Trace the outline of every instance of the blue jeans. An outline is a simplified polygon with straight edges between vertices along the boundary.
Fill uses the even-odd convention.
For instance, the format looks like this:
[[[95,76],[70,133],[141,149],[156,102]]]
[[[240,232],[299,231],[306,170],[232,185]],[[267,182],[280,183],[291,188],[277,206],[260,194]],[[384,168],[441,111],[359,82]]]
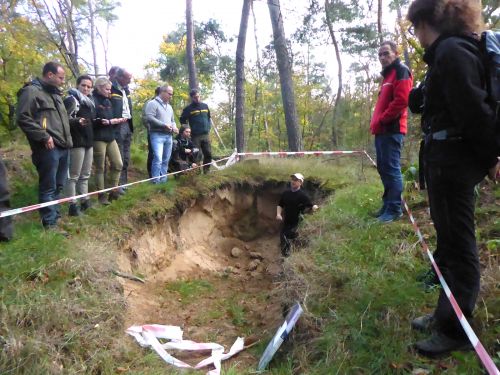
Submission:
[[[153,151],[152,172],[152,177],[156,177],[163,176],[163,177],[153,180],[153,183],[157,183],[166,182],[167,178],[168,166],[172,150],[172,135],[170,134],[155,132],[150,133],[151,146]]]
[[[37,170],[39,177],[39,202],[42,203],[55,200],[59,198],[68,176],[69,154],[68,150],[55,146],[53,150],[49,150],[41,147],[37,147],[32,150],[32,160]],[[59,211],[59,205],[53,205],[39,209],[43,226],[49,226],[56,225],[57,221],[60,216]]]
[[[396,134],[389,133],[385,134],[379,134],[375,136],[375,141],[377,168],[379,174],[384,188],[383,201],[383,213],[394,214],[398,214],[402,213],[401,201],[401,197],[403,189],[403,181],[400,163],[401,151],[404,139],[404,135],[399,133]]]

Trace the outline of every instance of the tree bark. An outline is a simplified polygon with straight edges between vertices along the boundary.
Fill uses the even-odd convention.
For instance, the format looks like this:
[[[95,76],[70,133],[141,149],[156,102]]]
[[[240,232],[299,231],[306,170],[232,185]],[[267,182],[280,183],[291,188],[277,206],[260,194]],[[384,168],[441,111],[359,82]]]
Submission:
[[[273,29],[273,36],[281,87],[288,141],[288,147],[290,151],[301,151],[302,143],[299,131],[292,76],[292,70],[286,42],[284,29],[279,0],[268,0],[268,6]]]
[[[236,54],[236,112],[235,116],[236,134],[236,146],[238,152],[244,152],[245,147],[244,126],[245,88],[245,74],[244,70],[245,54],[245,48],[251,0],[244,0],[242,9],[239,33],[238,38]]]
[[[195,62],[194,55],[194,30],[192,14],[192,0],[186,0],[186,26],[187,30],[186,51],[186,58],[188,67],[189,79],[189,85],[190,89],[198,89],[198,82]]]
[[[384,0],[378,0],[377,22],[378,31],[378,35],[380,44],[383,42],[382,23],[382,1]]]
[[[93,4],[93,0],[88,0],[89,19],[90,29],[90,38],[93,57],[94,74],[96,78],[98,76],[99,72],[97,61],[96,40],[96,35],[95,16]]]
[[[342,68],[342,64],[338,42],[335,34],[333,28],[333,23],[330,16],[329,7],[330,4],[328,0],[325,0],[325,6],[326,20],[330,35],[334,46],[335,52],[338,68],[338,88],[333,110],[332,119],[332,144],[334,148],[338,147],[339,140],[335,122],[342,93],[343,79]]]

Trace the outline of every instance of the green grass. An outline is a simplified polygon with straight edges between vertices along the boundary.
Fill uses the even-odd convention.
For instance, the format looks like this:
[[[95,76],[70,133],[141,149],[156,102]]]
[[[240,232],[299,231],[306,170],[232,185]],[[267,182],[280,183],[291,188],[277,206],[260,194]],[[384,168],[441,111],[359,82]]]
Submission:
[[[427,369],[433,374],[482,374],[482,368],[474,353],[459,353],[440,361],[427,360],[408,350],[408,346],[423,336],[410,331],[409,322],[413,317],[432,310],[437,298],[437,292],[425,293],[414,277],[430,265],[423,255],[408,219],[387,225],[379,224],[367,214],[378,209],[380,186],[375,170],[359,159],[326,160],[305,158],[282,161],[262,160],[258,163],[242,163],[228,169],[205,176],[184,176],[161,187],[145,184],[129,189],[127,195],[108,207],[94,207],[82,218],[63,218],[62,226],[72,234],[69,239],[42,230],[36,212],[16,218],[15,239],[7,244],[0,244],[0,373],[19,374],[50,374],[54,373],[117,374],[118,368],[125,369],[127,374],[175,374],[180,372],[164,364],[152,351],[141,349],[123,334],[123,320],[126,306],[120,285],[109,270],[116,267],[116,255],[128,238],[163,219],[188,202],[221,187],[244,185],[257,187],[263,184],[278,184],[288,180],[290,174],[299,171],[330,195],[315,215],[309,216],[301,229],[307,246],[286,261],[292,283],[283,290],[291,301],[305,301],[306,310],[292,342],[279,353],[268,371],[273,374],[406,374],[417,368]],[[494,356],[498,349],[500,302],[497,293],[498,277],[485,286],[476,310],[478,332],[488,351]],[[492,205],[478,209],[478,232],[482,247],[490,252],[492,265],[498,264],[498,210]],[[226,313],[245,334],[249,331],[245,308],[233,302],[248,296],[232,296],[205,313],[208,319],[217,319]],[[14,207],[36,202],[36,184],[32,168],[28,172],[12,179]],[[195,295],[214,288],[207,280],[175,281],[166,285],[166,290],[178,294],[183,303],[190,303]],[[258,357],[272,335],[266,335],[259,344],[249,350]],[[423,197],[413,193],[408,198],[413,207],[423,203]],[[242,374],[241,369],[228,363],[223,374]],[[492,195],[498,199],[500,190],[496,187]],[[252,373],[253,367],[242,373]]]
[[[213,291],[213,287],[211,283],[205,280],[196,280],[178,281],[170,282],[166,285],[166,289],[170,291],[176,292],[179,296],[183,304],[187,304],[192,302],[196,297],[203,293]]]

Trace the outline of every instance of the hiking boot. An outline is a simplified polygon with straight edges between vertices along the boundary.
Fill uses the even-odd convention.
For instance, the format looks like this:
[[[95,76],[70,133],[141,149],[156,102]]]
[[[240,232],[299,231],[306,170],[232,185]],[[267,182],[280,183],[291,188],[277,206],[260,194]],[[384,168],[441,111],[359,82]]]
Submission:
[[[467,338],[456,338],[450,337],[440,332],[434,332],[431,337],[425,340],[418,341],[415,345],[416,350],[421,354],[425,356],[433,358],[443,356],[449,354],[453,351],[465,351],[472,350],[473,348],[470,342]]]
[[[403,213],[402,212],[396,213],[391,213],[385,212],[385,213],[377,217],[377,220],[381,223],[387,223],[395,221],[400,219],[403,215]]]
[[[111,202],[117,200],[120,198],[120,194],[119,191],[115,190],[114,190],[110,192],[108,198],[110,203]]]
[[[105,206],[110,205],[110,203],[105,193],[99,193],[98,196],[98,201],[100,204]]]
[[[75,203],[71,203],[69,206],[69,213],[68,211],[69,216],[80,216],[81,214],[80,207]]]
[[[422,316],[421,316],[414,319],[411,323],[411,328],[418,331],[423,332],[430,332],[434,322],[434,318],[432,314],[427,314]]]
[[[92,203],[90,199],[86,199],[81,202],[80,210],[82,211],[86,211],[88,209],[92,207]]]
[[[61,235],[67,238],[68,236],[69,238],[69,233],[55,224],[51,224],[53,225],[44,225],[44,229],[48,232],[52,232],[52,233]]]
[[[385,207],[383,205],[380,209],[374,212],[369,213],[369,216],[376,218],[378,218],[378,217],[383,215],[385,211]]]

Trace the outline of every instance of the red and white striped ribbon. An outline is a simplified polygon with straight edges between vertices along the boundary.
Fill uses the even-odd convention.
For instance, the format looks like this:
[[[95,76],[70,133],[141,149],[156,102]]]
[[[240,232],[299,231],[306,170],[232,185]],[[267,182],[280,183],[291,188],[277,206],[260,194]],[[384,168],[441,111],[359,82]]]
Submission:
[[[246,152],[236,154],[239,156],[277,156],[281,157],[294,156],[304,156],[308,155],[317,156],[327,155],[350,154],[365,154],[365,151],[359,151],[309,151],[287,152],[282,151],[278,152]]]
[[[107,192],[121,188],[126,188],[138,184],[155,180],[167,176],[172,176],[201,168],[207,165],[213,165],[217,170],[222,169],[234,163],[236,158],[236,153],[234,153],[228,157],[224,158],[194,167],[185,170],[168,173],[157,177],[150,178],[121,185],[75,196],[63,198],[47,202],[32,205],[0,212],[0,218],[15,215],[40,209],[46,207],[59,204],[73,201],[79,199]],[[224,161],[226,161],[226,165],[220,166],[216,164]]]

